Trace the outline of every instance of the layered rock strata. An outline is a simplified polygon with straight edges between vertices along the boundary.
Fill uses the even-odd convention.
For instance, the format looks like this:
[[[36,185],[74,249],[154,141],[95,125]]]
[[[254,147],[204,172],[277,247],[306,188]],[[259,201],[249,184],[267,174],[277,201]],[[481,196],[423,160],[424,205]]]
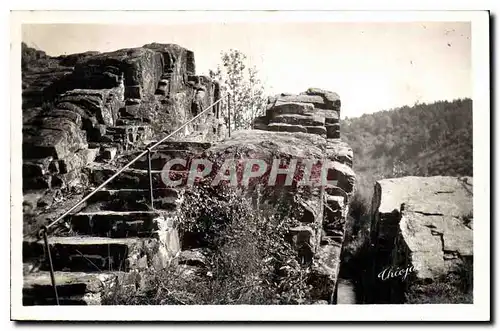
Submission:
[[[120,50],[108,53],[89,53],[53,58],[43,56],[44,62],[31,63],[27,60],[23,66],[23,204],[24,234],[23,246],[24,278],[23,303],[27,305],[56,304],[48,273],[49,267],[44,243],[34,235],[39,226],[54,220],[102,183],[154,142],[154,138],[164,136],[203,110],[220,97],[217,83],[207,77],[195,75],[195,65],[193,53],[177,45],[150,44],[139,48]],[[149,190],[148,158],[144,156],[103,189],[99,191],[51,229],[49,240],[58,291],[61,304],[101,304],[103,296],[115,286],[129,286],[134,290],[141,285],[143,271],[160,270],[170,265],[180,251],[179,235],[173,220],[182,197],[182,190],[167,188],[161,180],[160,172],[165,162],[176,157],[187,158],[210,147],[210,141],[218,139],[212,121],[221,112],[215,107],[198,122],[188,126],[184,132],[157,147],[151,154],[153,192]],[[54,69],[37,66],[48,62]]]
[[[283,94],[269,99],[265,116],[256,118],[253,131],[236,131],[232,136],[206,151],[204,155],[220,164],[227,159],[235,159],[243,163],[249,159],[264,160],[269,167],[261,177],[261,182],[253,188],[265,189],[269,202],[284,202],[290,206],[291,215],[298,215],[298,224],[289,230],[291,240],[298,251],[304,266],[310,266],[312,271],[309,281],[313,286],[315,298],[333,303],[340,263],[340,255],[343,242],[349,201],[354,189],[355,175],[352,169],[352,151],[346,143],[340,141],[339,127],[340,101],[337,94],[319,89],[310,89],[306,92],[298,95]],[[283,167],[291,166],[291,160],[297,160],[297,164],[304,164],[303,160],[318,160],[332,163],[327,175],[328,180],[337,180],[336,185],[329,185],[303,188],[299,183],[302,177],[294,177],[289,186],[279,185],[269,187],[267,181],[273,159],[280,159]]]
[[[341,104],[339,96],[335,93],[316,88],[310,88],[306,92],[296,95],[283,93],[279,95],[269,98],[265,116],[257,118],[253,128],[258,129],[273,131],[298,132],[317,134],[330,139],[340,139],[340,108]]]
[[[76,187],[83,179],[81,169],[94,161],[109,161],[122,152],[143,146],[155,136],[163,136],[203,110],[220,97],[218,84],[207,77],[195,75],[194,53],[177,45],[152,43],[139,48],[126,49],[105,53],[90,52],[55,58],[39,55],[43,60],[24,61],[23,72],[23,191],[27,191]],[[198,140],[213,140],[217,138],[214,134],[216,108],[207,117],[187,127],[181,135],[199,135]],[[47,60],[51,67],[47,69]]]
[[[377,274],[390,267],[405,268],[413,265],[412,282],[430,282],[445,278],[465,263],[471,263],[473,255],[473,210],[472,199],[473,183],[471,177],[457,177],[436,176],[432,177],[406,177],[380,180],[376,183],[372,205],[371,245],[375,254],[372,278],[378,279]],[[396,303],[401,301],[406,287],[400,279],[385,281],[380,280],[372,285],[377,289],[371,301],[381,303]]]

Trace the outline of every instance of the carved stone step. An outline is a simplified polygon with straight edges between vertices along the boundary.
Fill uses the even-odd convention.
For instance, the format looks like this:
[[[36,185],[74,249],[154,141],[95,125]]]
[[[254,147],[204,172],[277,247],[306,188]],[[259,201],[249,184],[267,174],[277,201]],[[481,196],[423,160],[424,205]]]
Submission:
[[[106,187],[109,189],[148,189],[150,186],[148,171],[139,169],[126,169],[111,181]],[[101,184],[116,173],[117,169],[100,165],[93,165],[95,166],[84,168],[89,177],[89,181],[96,186]],[[152,170],[151,174],[153,187],[155,189],[159,189],[167,187],[162,178],[162,170]],[[187,171],[176,171],[172,170],[169,172],[171,181],[182,179],[185,180],[187,177]]]
[[[134,237],[128,238],[90,237],[85,236],[59,237],[49,236],[48,240],[51,252],[54,270],[59,271],[72,271],[93,272],[116,271],[144,270],[152,267],[161,269],[167,266],[170,261],[179,249],[178,233],[173,229],[165,232],[162,238],[138,238]],[[32,239],[24,239],[23,244],[23,261],[27,262],[36,260],[41,262],[41,270],[50,270],[45,254],[45,247],[42,240]]]
[[[146,211],[104,211],[87,212],[83,211],[68,217],[71,229],[75,234],[87,235],[117,237],[149,237],[154,235],[155,233],[166,221],[165,217],[160,217],[168,212],[164,210]],[[176,207],[174,201],[171,206],[171,210]]]
[[[98,305],[102,304],[102,297],[105,290],[117,284],[118,279],[124,278],[124,274],[119,272],[109,273],[95,273],[73,272],[55,272],[55,277],[60,305]],[[23,305],[55,305],[56,302],[49,272],[39,272],[25,275],[23,276]]]
[[[90,203],[95,203],[105,201],[114,201],[116,200],[124,202],[136,202],[149,201],[150,197],[150,193],[149,189],[103,189],[94,194],[88,201]],[[172,188],[158,188],[153,190],[153,196],[154,200],[168,198],[172,200],[177,200],[181,197],[181,193],[178,189]]]

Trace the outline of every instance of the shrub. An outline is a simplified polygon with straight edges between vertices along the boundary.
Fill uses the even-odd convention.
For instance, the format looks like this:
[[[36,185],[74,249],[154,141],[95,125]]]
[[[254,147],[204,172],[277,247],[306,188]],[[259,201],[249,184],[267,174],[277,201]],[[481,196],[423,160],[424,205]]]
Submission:
[[[349,215],[352,219],[352,222],[347,222],[348,229],[348,233],[351,229],[351,234],[355,236],[362,228],[366,227],[366,223],[369,222],[370,212],[370,199],[367,191],[357,187],[354,194],[349,203]]]
[[[346,228],[341,257],[341,265],[339,277],[343,278],[350,279],[355,286],[356,298],[356,302],[364,302],[369,292],[373,290],[367,285],[367,278],[373,262],[373,251],[369,243],[370,225],[370,195],[369,190],[359,183],[349,205],[349,215],[346,222]]]
[[[346,226],[345,237],[343,245],[343,263],[347,263],[352,259],[356,260],[357,255],[365,254],[360,251],[366,247],[369,239],[370,225],[370,202],[368,192],[358,185],[354,194],[349,203],[349,215],[346,222]]]
[[[172,266],[166,270],[149,272],[141,276],[147,282],[141,289],[131,294],[130,289],[119,285],[107,294],[105,304],[298,304],[310,302],[310,287],[307,283],[309,267],[300,265],[297,252],[285,238],[289,227],[295,220],[285,217],[280,207],[252,201],[243,191],[227,188],[223,189],[201,185],[187,193],[177,220],[177,226],[181,233],[198,233],[200,239],[198,243],[210,252],[203,272],[187,275],[181,266]],[[197,243],[189,243],[189,248]]]
[[[464,261],[463,263],[459,264],[457,268],[449,274],[429,283],[418,283],[411,285],[405,294],[405,302],[409,304],[466,304],[473,303],[473,285],[472,281],[473,269],[472,261]]]

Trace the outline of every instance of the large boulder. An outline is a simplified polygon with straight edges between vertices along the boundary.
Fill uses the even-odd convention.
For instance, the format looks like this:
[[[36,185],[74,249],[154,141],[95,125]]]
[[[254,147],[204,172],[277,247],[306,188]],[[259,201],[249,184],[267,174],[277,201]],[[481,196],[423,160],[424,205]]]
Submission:
[[[262,159],[268,166],[267,170],[257,182],[260,186],[248,186],[247,191],[257,187],[261,189],[260,201],[268,201],[272,204],[283,203],[290,206],[290,210],[297,210],[298,219],[300,224],[289,229],[289,237],[292,244],[299,253],[303,261],[312,265],[309,282],[315,288],[313,295],[318,299],[327,300],[331,302],[339,273],[341,250],[344,237],[348,201],[353,191],[355,179],[354,173],[348,164],[352,157],[352,152],[346,144],[330,140],[321,135],[302,132],[270,132],[279,124],[272,122],[268,126],[263,117],[255,123],[266,130],[236,131],[231,138],[227,139],[207,150],[203,155],[219,165],[228,159],[236,159],[243,169],[247,159]],[[268,186],[269,171],[274,159],[284,160],[283,164],[289,165],[291,160],[297,159],[299,164],[304,165],[305,160],[331,161],[327,176],[327,180],[337,180],[337,186],[316,187],[310,190],[301,190],[300,180],[304,178],[300,171],[306,168],[300,166],[289,186]],[[312,173],[319,176],[320,169],[312,167]],[[292,109],[314,109],[307,105]],[[314,116],[296,114],[292,116],[307,116],[309,121]],[[282,123],[282,125],[292,127],[295,125]],[[291,194],[282,194],[284,190]],[[280,118],[281,114],[274,118]],[[297,107],[292,103],[292,107]]]
[[[80,88],[101,89],[107,89],[117,87],[123,75],[125,86],[125,98],[141,98],[149,95],[153,95],[163,72],[163,59],[161,53],[155,51],[147,48],[130,48],[119,50],[112,52],[103,53],[92,56],[82,63],[78,63],[75,67],[74,78],[79,81]]]
[[[406,268],[412,264],[414,270],[413,275],[417,281],[434,281],[448,277],[449,273],[454,273],[462,264],[471,262],[473,254],[473,201],[472,196],[473,186],[472,177],[456,177],[437,176],[433,177],[408,177],[379,180],[375,186],[372,205],[371,244],[376,254],[373,267],[375,280],[378,273],[389,267]],[[374,300],[385,302],[393,302],[395,297],[401,297],[401,293],[390,288],[391,283],[382,281],[375,285],[380,291]]]
[[[82,130],[73,122],[64,118],[46,118],[32,126],[26,127],[23,131],[23,157],[32,159],[39,158],[54,157],[52,158],[61,159],[68,155],[80,149],[87,147],[87,143],[86,138]]]
[[[111,89],[90,90],[88,89],[76,89],[67,92],[59,97],[58,104],[71,103],[84,108],[97,119],[99,123],[110,126],[113,126],[118,116],[118,110],[120,107],[123,100],[123,95],[119,96],[119,90],[115,91]]]
[[[340,113],[340,100],[338,94],[318,88],[311,88],[304,92],[297,95],[283,93],[269,98],[266,108],[266,116],[255,119],[254,128],[282,132],[299,132],[315,134],[332,139],[336,139],[340,138],[340,127],[339,123]]]

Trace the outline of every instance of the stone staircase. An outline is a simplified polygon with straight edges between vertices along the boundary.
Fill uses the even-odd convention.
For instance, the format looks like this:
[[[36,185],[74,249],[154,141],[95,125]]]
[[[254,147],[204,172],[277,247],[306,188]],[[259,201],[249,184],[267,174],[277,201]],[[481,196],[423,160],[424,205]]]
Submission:
[[[55,304],[43,242],[32,235],[41,225],[55,219],[131,160],[152,141],[153,131],[168,130],[192,118],[200,104],[207,107],[220,97],[218,83],[208,79],[196,78],[194,53],[177,45],[152,43],[141,47],[104,53],[84,53],[49,60],[58,66],[53,70],[23,70],[23,214],[24,304]],[[142,158],[82,205],[55,227],[49,238],[61,304],[100,304],[102,289],[114,284],[119,277],[131,278],[134,286],[137,281],[134,275],[140,270],[168,265],[180,248],[178,236],[172,220],[182,199],[182,190],[165,187],[161,179],[161,168],[172,157],[189,157],[211,146],[194,141],[215,140],[203,132],[196,137],[186,137],[197,128],[185,127],[185,143],[170,142],[163,144],[152,154],[153,180],[153,206],[151,202],[147,156]],[[164,123],[153,122],[156,114],[172,115],[172,123]],[[211,132],[207,121],[204,129]],[[193,79],[199,82],[200,86],[192,84]]]
[[[64,219],[65,230],[48,237],[54,269],[60,304],[101,304],[103,294],[118,282],[136,286],[140,272],[151,268],[160,269],[167,267],[179,254],[181,247],[174,221],[175,214],[182,200],[183,189],[166,187],[161,180],[161,170],[166,162],[173,158],[189,159],[209,148],[212,144],[189,141],[161,143],[151,154],[153,186],[153,207],[151,204],[147,155],[140,159],[87,201],[82,209]],[[24,275],[23,305],[48,305],[55,304],[54,292],[51,283],[48,262],[43,241],[36,238],[25,238],[23,245]],[[143,150],[129,152],[108,163],[96,161],[87,166],[84,171],[88,176],[90,183],[96,187],[114,174],[124,164],[137,156]],[[117,137],[124,137],[132,127],[118,127],[108,128]],[[186,170],[178,170],[180,176]]]

